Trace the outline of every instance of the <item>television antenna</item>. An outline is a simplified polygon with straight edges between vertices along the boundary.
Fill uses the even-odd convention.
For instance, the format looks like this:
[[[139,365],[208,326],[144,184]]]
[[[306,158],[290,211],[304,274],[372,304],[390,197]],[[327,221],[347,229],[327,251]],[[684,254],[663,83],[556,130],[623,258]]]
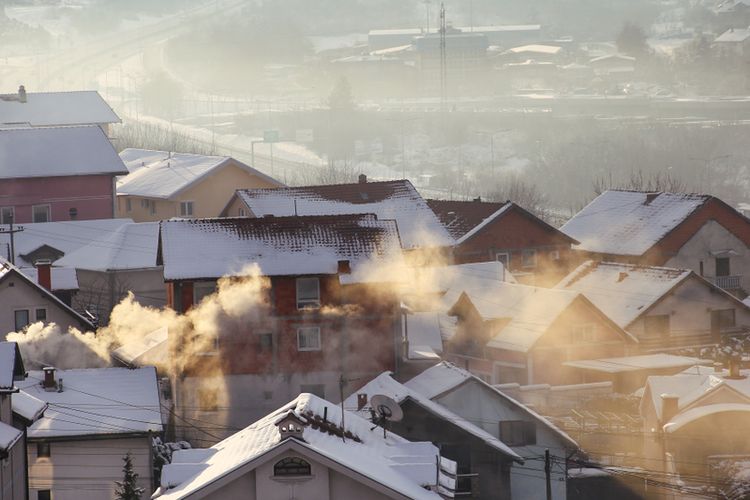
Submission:
[[[397,422],[403,420],[403,411],[396,401],[389,397],[384,395],[374,395],[371,399],[371,410],[373,422],[376,425],[371,428],[372,430],[379,426],[383,428],[384,439],[386,436],[386,427],[389,422]]]

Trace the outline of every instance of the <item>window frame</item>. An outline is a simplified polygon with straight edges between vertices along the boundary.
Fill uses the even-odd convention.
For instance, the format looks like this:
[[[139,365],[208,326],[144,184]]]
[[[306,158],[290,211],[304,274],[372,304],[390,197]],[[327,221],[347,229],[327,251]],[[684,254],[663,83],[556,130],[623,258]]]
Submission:
[[[51,204],[40,204],[38,205],[32,205],[32,223],[37,223],[52,222],[51,213]],[[39,208],[43,208],[46,207],[46,221],[38,221],[36,217],[36,210]]]
[[[318,326],[301,326],[297,328],[297,350],[301,352],[316,351],[321,351],[322,349],[321,328]],[[300,341],[302,338],[303,331],[307,331],[315,331],[317,339],[317,347],[302,346]]]
[[[3,206],[1,207],[0,208],[0,224],[4,225],[6,224],[10,224],[10,222],[5,220],[6,218],[4,214],[5,211],[8,210],[10,211],[10,215],[12,220],[15,221],[15,206]]]
[[[48,441],[40,441],[36,443],[36,458],[51,458],[51,443]],[[46,450],[43,453],[42,450]]]
[[[715,276],[720,277],[731,276],[731,264],[730,257],[715,257]],[[722,261],[722,275],[719,271],[720,267],[719,262]],[[726,269],[726,273],[724,273],[724,262]]]
[[[15,331],[18,332],[24,331],[31,323],[31,311],[28,309],[14,309],[14,321]],[[18,314],[26,312],[26,324],[19,327]]]
[[[38,307],[34,308],[34,314],[35,322],[40,322],[46,323],[47,321],[48,315],[48,311],[46,307]],[[43,319],[40,319],[39,314],[40,310],[44,312],[44,316]]]
[[[180,201],[179,211],[180,217],[194,217],[194,201],[190,200]],[[189,214],[185,209],[185,208],[189,208]]]
[[[126,207],[126,212],[130,213],[131,211],[132,213],[132,201],[130,197],[126,197],[125,202]]]
[[[194,281],[193,284],[193,305],[197,305],[208,296],[209,296],[217,292],[218,287],[216,282],[212,281]],[[199,296],[198,292],[203,294]],[[207,292],[210,287],[211,291]]]
[[[295,279],[296,297],[297,310],[312,309],[317,309],[321,307],[321,296],[320,277],[299,277]],[[316,298],[300,298],[300,284],[304,282],[311,282],[314,281],[316,285]]]
[[[521,263],[523,268],[537,268],[537,250],[533,249],[522,250]],[[527,262],[527,257],[528,259],[530,255],[532,261],[531,263]]]
[[[278,461],[273,466],[273,478],[303,478],[312,476],[312,468],[310,462],[300,457],[293,456],[291,457],[285,457]],[[297,465],[292,466],[293,463]]]
[[[510,263],[510,253],[508,252],[496,252],[495,255],[495,261],[500,262],[502,263],[505,268],[508,268]],[[502,260],[501,257],[505,257],[505,260]]]

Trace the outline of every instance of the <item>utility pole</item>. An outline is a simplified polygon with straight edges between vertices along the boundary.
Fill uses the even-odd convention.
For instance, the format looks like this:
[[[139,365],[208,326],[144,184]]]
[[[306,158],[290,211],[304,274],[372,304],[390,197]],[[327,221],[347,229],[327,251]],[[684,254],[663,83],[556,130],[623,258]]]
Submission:
[[[440,74],[441,96],[441,111],[446,111],[447,91],[447,65],[446,42],[446,14],[444,5],[441,1],[440,18]]]
[[[14,237],[15,233],[24,231],[24,228],[22,226],[18,226],[14,229],[13,221],[14,217],[12,213],[9,217],[9,228],[5,230],[0,228],[0,234],[10,234],[10,252],[9,259],[11,264],[15,265],[15,254]]]
[[[551,467],[550,454],[549,449],[545,449],[545,465],[546,487],[546,500],[552,500],[551,483]]]

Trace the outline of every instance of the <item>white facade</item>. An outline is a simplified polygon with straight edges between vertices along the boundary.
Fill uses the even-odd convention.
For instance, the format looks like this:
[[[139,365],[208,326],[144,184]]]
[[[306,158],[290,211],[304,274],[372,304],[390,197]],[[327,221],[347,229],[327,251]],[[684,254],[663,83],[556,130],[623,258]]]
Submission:
[[[37,500],[40,491],[50,490],[53,500],[113,500],[115,496],[115,481],[123,481],[123,459],[128,452],[131,454],[135,473],[139,474],[138,485],[144,489],[143,500],[150,498],[152,491],[151,453],[150,438],[145,436],[127,438],[62,440],[41,441],[34,439],[29,441],[28,452],[29,476],[29,500]],[[39,457],[37,453],[40,441],[49,444],[49,457]]]

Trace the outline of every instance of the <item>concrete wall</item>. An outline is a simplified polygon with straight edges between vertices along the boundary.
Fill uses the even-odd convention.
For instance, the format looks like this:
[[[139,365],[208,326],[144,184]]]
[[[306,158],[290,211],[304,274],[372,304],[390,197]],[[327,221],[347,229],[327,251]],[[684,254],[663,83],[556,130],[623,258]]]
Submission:
[[[36,308],[46,308],[47,323],[55,322],[62,330],[67,330],[70,325],[81,329],[81,323],[53,299],[42,293],[36,288],[23,279],[11,274],[0,280],[0,321],[0,337],[4,337],[7,333],[15,331],[15,311],[25,309],[30,311],[29,316],[32,324],[34,321]]]
[[[154,214],[150,209],[142,206],[141,201],[144,197],[122,195],[117,197],[117,216],[131,218],[136,222],[156,221],[180,216],[180,203],[184,201],[193,201],[193,217],[218,217],[237,189],[270,188],[279,186],[243,169],[235,164],[230,164],[216,171],[190,188],[168,200],[148,198],[157,205]],[[127,211],[127,199],[131,200],[131,210]]]
[[[54,500],[111,500],[115,498],[115,481],[121,481],[123,477],[123,457],[130,451],[133,460],[134,470],[139,476],[138,484],[145,490],[141,498],[145,500],[149,498],[152,492],[151,483],[151,449],[148,437],[108,439],[90,439],[78,441],[50,441],[50,458],[37,458],[37,440],[30,441],[28,451],[30,500],[36,500],[38,490],[51,489]]]
[[[499,439],[499,421],[515,420],[534,421],[528,414],[508,402],[494,391],[475,381],[471,381],[450,392],[433,400],[481,428]],[[511,490],[512,498],[531,500],[544,500],[546,496],[544,477],[544,462],[540,460],[530,460],[520,468],[514,464],[511,468]],[[537,444],[519,447],[512,447],[514,451],[523,457],[538,457],[543,455],[545,449],[549,448],[556,457],[564,456],[561,448],[565,448],[565,442],[547,427],[537,423],[536,428]],[[554,499],[566,499],[566,486],[564,481],[558,481],[562,476],[553,474],[552,491]]]

